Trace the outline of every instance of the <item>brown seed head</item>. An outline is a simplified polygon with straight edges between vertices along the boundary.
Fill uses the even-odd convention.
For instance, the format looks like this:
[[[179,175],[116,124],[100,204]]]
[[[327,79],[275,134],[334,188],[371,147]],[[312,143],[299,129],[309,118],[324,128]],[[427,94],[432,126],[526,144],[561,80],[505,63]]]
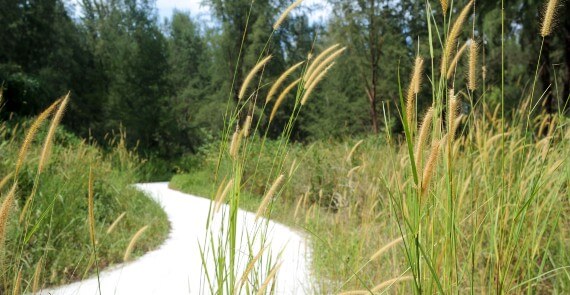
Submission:
[[[450,63],[448,71],[446,76],[447,80],[451,80],[455,72],[455,70],[460,59],[467,47],[467,43],[466,43],[462,46],[461,46],[451,63]]]
[[[304,75],[304,80],[307,80],[309,76],[313,73],[314,70],[328,54],[341,45],[339,44],[334,44],[326,49],[318,55],[315,58],[311,63],[306,71]]]
[[[442,7],[442,11],[444,15],[447,13],[448,8],[448,4],[447,0],[440,0],[441,5]]]
[[[255,219],[257,220],[265,211],[270,201],[281,185],[285,178],[285,177],[282,173],[274,182],[263,198],[261,203],[258,208]]]
[[[469,90],[474,91],[477,87],[477,76],[478,54],[478,44],[476,40],[472,39],[471,39],[470,43],[469,56],[468,80],[468,86]]]
[[[302,78],[299,78],[287,86],[279,96],[274,105],[270,116],[270,122],[272,121],[278,109],[286,97],[296,85],[300,82]]]
[[[408,125],[411,130],[415,130],[414,121],[415,114],[414,109],[415,103],[415,99],[420,90],[424,60],[420,56],[416,57],[409,87],[407,94],[406,107],[406,114],[408,122]]]
[[[65,111],[70,98],[69,92],[63,99],[60,104],[57,111],[54,116],[50,125],[42,150],[38,167],[38,173],[41,173],[43,169],[47,163],[53,142],[53,139],[55,135],[56,130],[62,118]]]
[[[308,85],[303,96],[301,100],[301,105],[305,105],[310,95],[316,86],[323,79],[327,73],[335,64],[335,62],[333,62],[323,71],[314,79],[310,85]]]
[[[433,106],[427,110],[420,127],[420,131],[417,139],[415,152],[416,168],[418,170],[421,166],[423,149],[432,128],[432,122],[434,110]]]
[[[240,145],[241,140],[242,136],[240,136],[240,134],[239,130],[236,130],[232,136],[232,139],[230,144],[229,153],[232,158],[236,159],[239,151]]]
[[[8,193],[4,199],[0,208],[0,245],[4,246],[3,245],[5,238],[6,234],[7,224],[8,218],[14,202],[17,186],[17,182],[15,181],[11,189]]]
[[[244,138],[248,137],[249,136],[252,122],[252,116],[250,115],[249,114],[246,118],[242,131],[242,134]]]
[[[430,181],[434,173],[437,162],[439,157],[440,141],[433,141],[429,157],[425,167],[424,168],[422,175],[421,191],[422,197],[426,193],[429,186]]]
[[[23,143],[20,149],[16,166],[14,173],[14,175],[18,175],[19,170],[23,164],[23,162],[34,138],[36,134],[39,129],[61,101],[61,99],[56,101],[40,114],[37,118],[32,124],[30,128],[27,133]]]
[[[558,0],[549,0],[546,4],[544,8],[543,16],[543,20],[541,26],[541,36],[544,37],[549,36],[552,32],[554,26],[558,5],[559,5]]]
[[[274,30],[277,30],[288,15],[291,11],[299,5],[300,5],[303,0],[298,0],[294,2],[280,15],[280,16],[274,24],[273,27]]]
[[[244,97],[248,87],[251,82],[255,76],[269,61],[272,57],[273,56],[269,55],[257,63],[248,74],[245,79],[243,83],[239,92],[238,98],[241,100]]]
[[[136,243],[142,234],[147,230],[149,226],[147,225],[143,227],[136,232],[131,239],[126,250],[124,254],[123,261],[128,261],[133,250],[136,244]]]
[[[305,62],[303,61],[296,64],[284,72],[276,81],[271,87],[266,99],[266,103],[268,103],[273,97],[276,93],[278,89],[290,74],[292,73]]]
[[[471,7],[473,3],[473,0],[471,0],[463,9],[455,21],[450,31],[445,45],[445,49],[443,54],[441,66],[441,73],[446,75],[448,67],[448,62],[452,52],[456,48],[457,40],[461,32],[464,23],[468,16],[470,12]]]
[[[344,48],[339,49],[322,61],[319,65],[315,67],[314,71],[308,76],[305,75],[306,79],[304,83],[304,88],[309,88],[310,86],[315,80],[323,71],[328,66],[346,50],[346,47],[342,47]]]

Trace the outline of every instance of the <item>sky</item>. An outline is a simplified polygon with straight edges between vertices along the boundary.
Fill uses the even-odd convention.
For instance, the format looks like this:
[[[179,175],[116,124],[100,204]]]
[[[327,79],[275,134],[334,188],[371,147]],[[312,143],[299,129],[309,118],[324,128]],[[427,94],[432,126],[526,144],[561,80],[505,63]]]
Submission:
[[[193,17],[197,17],[201,19],[208,19],[210,15],[209,9],[200,3],[204,0],[156,0],[156,3],[160,19],[168,18],[171,16],[173,9],[190,12]],[[325,20],[330,13],[330,8],[326,1],[327,0],[304,0],[301,5],[308,6],[317,5],[318,9],[313,10],[308,18],[312,21],[316,21]]]
[[[159,18],[161,21],[166,18],[170,18],[174,9],[177,9],[184,12],[190,12],[191,16],[200,20],[206,23],[210,23],[212,19],[210,9],[206,6],[201,4],[204,0],[155,0]],[[309,11],[309,22],[323,22],[327,20],[331,12],[331,6],[324,0],[304,0],[301,5],[303,7],[310,7],[310,10],[303,10],[305,11]],[[75,16],[79,16],[81,14],[80,9],[80,0],[65,0],[69,6],[70,5],[75,12]],[[294,11],[291,13],[295,13],[295,9]]]

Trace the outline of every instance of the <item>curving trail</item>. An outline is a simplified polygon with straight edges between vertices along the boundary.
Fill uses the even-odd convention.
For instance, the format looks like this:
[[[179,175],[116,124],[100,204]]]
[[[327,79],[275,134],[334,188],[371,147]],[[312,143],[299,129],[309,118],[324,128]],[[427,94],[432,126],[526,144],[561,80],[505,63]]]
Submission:
[[[143,191],[161,205],[167,214],[171,225],[171,231],[165,243],[157,249],[144,255],[135,261],[116,266],[101,273],[101,295],[113,294],[207,294],[211,293],[204,285],[201,257],[198,242],[202,243],[207,232],[206,223],[211,200],[182,193],[168,188],[168,183],[149,183],[147,184],[136,184],[137,188]],[[277,275],[276,294],[299,294],[312,293],[310,276],[309,245],[301,234],[283,225],[269,221],[268,244],[267,258],[276,259],[280,251],[282,264]],[[49,290],[44,290],[39,294],[71,294],[92,295],[99,294],[97,279],[92,278]],[[238,229],[248,229],[238,231],[238,236],[243,237],[250,235],[259,227],[260,222],[254,223],[255,214],[239,210],[238,215]],[[248,253],[247,243],[244,237],[239,245],[240,253]],[[221,225],[222,217],[215,216],[212,228],[216,231]],[[246,258],[238,258],[238,266],[243,270]],[[254,249],[261,249],[258,240],[254,245]]]

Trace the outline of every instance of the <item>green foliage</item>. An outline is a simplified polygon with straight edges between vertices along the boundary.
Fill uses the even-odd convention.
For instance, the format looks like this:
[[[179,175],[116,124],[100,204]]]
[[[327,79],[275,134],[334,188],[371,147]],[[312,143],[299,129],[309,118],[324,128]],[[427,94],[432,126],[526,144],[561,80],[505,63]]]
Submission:
[[[100,268],[122,262],[124,252],[133,234],[144,225],[149,225],[149,229],[137,244],[136,256],[159,246],[166,237],[168,230],[168,221],[160,206],[137,190],[131,185],[139,180],[143,162],[121,142],[117,143],[111,152],[106,153],[60,128],[56,133],[51,158],[45,171],[36,179],[38,159],[46,133],[40,132],[32,146],[19,178],[16,203],[9,218],[8,233],[1,252],[0,293],[10,292],[20,265],[25,282],[34,275],[36,265],[41,258],[45,266],[42,270],[41,285],[58,285],[85,278],[94,274],[97,265],[93,260],[88,225],[88,191],[89,169],[93,169],[94,181],[94,204],[97,256]],[[9,128],[2,124],[2,136],[0,168],[0,176],[8,175],[13,169],[20,147],[24,131],[30,126],[28,120]],[[35,185],[37,190],[27,218],[20,224],[18,219]],[[125,211],[125,216],[110,234],[105,233],[109,227]],[[9,185],[1,190],[3,197],[11,189]],[[23,233],[30,237],[29,242],[22,243]],[[29,228],[27,232],[22,232],[23,227]],[[22,288],[26,288],[27,283],[23,283]],[[36,231],[31,234],[32,227]]]

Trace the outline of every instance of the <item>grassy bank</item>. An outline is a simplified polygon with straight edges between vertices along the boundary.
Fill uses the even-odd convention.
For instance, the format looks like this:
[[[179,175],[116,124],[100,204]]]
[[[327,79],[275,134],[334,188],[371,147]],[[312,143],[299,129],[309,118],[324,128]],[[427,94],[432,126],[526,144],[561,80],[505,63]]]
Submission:
[[[506,132],[500,134],[501,119],[486,111],[486,120],[464,120],[452,147],[453,195],[450,206],[448,195],[447,147],[443,146],[431,172],[420,170],[419,174],[432,173],[429,187],[418,202],[420,233],[425,242],[422,246],[427,262],[422,262],[423,287],[436,291],[451,268],[457,272],[453,289],[460,291],[488,292],[495,289],[500,277],[503,290],[518,293],[528,290],[559,293],[570,291],[570,231],[570,166],[568,162],[570,155],[568,123],[564,117],[540,117],[526,129],[523,124],[507,127]],[[414,233],[411,229],[416,188],[414,184],[406,142],[381,136],[355,140],[316,142],[307,146],[291,145],[284,160],[283,170],[287,178],[287,185],[273,202],[270,217],[279,221],[307,231],[312,239],[315,271],[322,290],[329,292],[370,289],[393,278],[405,278],[411,274],[409,258],[413,243],[408,237]],[[270,151],[279,143],[252,139],[246,158],[253,159],[245,164],[240,207],[255,212],[261,202],[266,181],[274,157]],[[206,156],[200,171],[175,176],[169,185],[173,188],[205,197],[215,195],[217,152]],[[393,284],[391,291],[402,293],[412,292],[413,283]],[[425,163],[430,162],[430,145],[422,153]],[[544,131],[546,120],[556,122]],[[228,169],[222,162],[220,175]],[[504,161],[500,156],[505,151]]]
[[[233,262],[238,254],[236,247],[237,207],[245,208],[308,231],[313,243],[313,262],[319,293],[371,294],[386,292],[406,294],[570,293],[570,164],[570,133],[563,106],[539,108],[550,103],[547,90],[541,97],[536,87],[541,65],[540,53],[536,65],[536,74],[521,98],[505,97],[505,82],[505,18],[501,18],[501,78],[492,82],[486,75],[486,61],[480,65],[481,47],[475,19],[471,28],[468,24],[475,11],[475,1],[468,1],[458,9],[449,9],[449,18],[434,18],[434,8],[428,5],[426,11],[427,36],[423,36],[430,50],[419,48],[411,72],[400,73],[403,67],[394,68],[398,78],[398,97],[387,98],[381,109],[384,125],[376,135],[360,140],[318,141],[307,145],[291,144],[301,111],[322,101],[309,101],[310,94],[346,49],[337,43],[320,52],[310,52],[299,74],[293,74],[301,62],[274,81],[267,98],[263,101],[263,79],[259,78],[258,87],[251,91],[248,86],[271,59],[271,50],[262,51],[240,89],[237,107],[228,102],[224,134],[218,148],[206,149],[204,164],[193,174],[174,177],[171,186],[193,193],[208,195],[218,203],[229,204],[227,224],[220,233],[210,233],[209,237],[226,243],[205,248],[215,254],[202,257],[216,263],[215,282],[208,282],[213,293],[222,294],[241,290],[235,279],[242,276],[252,282],[245,286],[262,293],[274,277],[280,264],[264,268],[262,272],[239,273]],[[274,127],[273,116],[289,93],[295,100],[287,122]],[[542,27],[543,44],[551,31],[557,1],[548,1]],[[281,137],[271,141],[267,135],[271,129],[282,128]],[[250,265],[258,264],[256,251],[249,249]],[[283,89],[276,102],[271,102],[272,92]],[[286,87],[281,87],[281,82],[298,77]],[[507,112],[505,105],[514,102],[518,105]],[[441,1],[445,11],[448,1]]]
[[[142,177],[144,161],[125,148],[124,141],[119,138],[113,145],[112,150],[105,152],[58,127],[53,133],[48,120],[38,125],[38,119],[3,122],[0,126],[0,143],[2,186],[3,218],[4,223],[1,252],[0,293],[5,294],[12,292],[16,294],[34,292],[43,287],[62,284],[88,277],[108,266],[122,262],[127,248],[134,234],[143,226],[150,226],[134,244],[134,249],[130,256],[135,257],[160,245],[168,233],[168,221],[160,206],[130,186]],[[29,142],[27,150],[22,147],[26,145],[24,139],[36,126],[40,126]],[[46,144],[50,147],[49,158],[44,157]],[[92,184],[91,194],[89,188],[90,180]]]

